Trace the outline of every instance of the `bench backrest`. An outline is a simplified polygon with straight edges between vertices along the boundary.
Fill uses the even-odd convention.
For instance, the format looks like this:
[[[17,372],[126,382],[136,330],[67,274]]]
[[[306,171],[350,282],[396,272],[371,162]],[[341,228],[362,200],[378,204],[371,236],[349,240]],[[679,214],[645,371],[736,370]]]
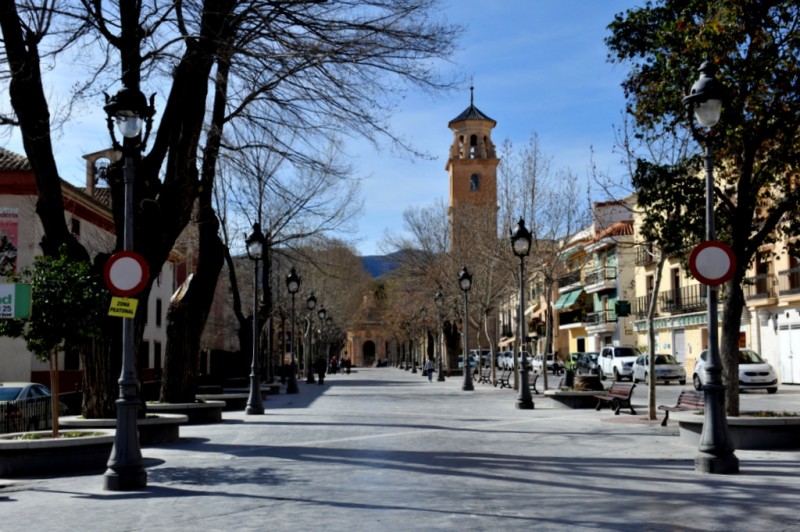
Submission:
[[[700,408],[704,408],[704,392],[700,391],[692,390],[683,390],[679,396],[677,403],[678,406],[687,406]]]
[[[632,393],[632,389],[635,387],[635,383],[630,383],[614,382],[609,392],[610,395],[623,396],[627,396]]]

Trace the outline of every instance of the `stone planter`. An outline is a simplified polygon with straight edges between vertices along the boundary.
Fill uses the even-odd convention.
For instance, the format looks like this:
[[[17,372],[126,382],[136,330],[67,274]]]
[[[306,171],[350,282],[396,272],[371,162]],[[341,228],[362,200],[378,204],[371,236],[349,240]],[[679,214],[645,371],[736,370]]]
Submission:
[[[158,414],[167,413],[184,415],[188,418],[187,425],[217,423],[222,421],[222,413],[226,405],[225,401],[204,401],[206,402],[184,403],[147,403],[146,408],[148,413]]]
[[[562,405],[567,408],[576,409],[581,409],[596,408],[598,400],[593,396],[599,392],[593,391],[578,391],[570,390],[566,391],[560,390],[546,390],[544,393],[545,396],[553,399],[555,403]]]
[[[214,401],[223,401],[225,404],[224,411],[236,411],[243,410],[246,408],[249,397],[249,393],[220,393],[218,394],[197,394],[196,397],[199,401],[205,402]],[[262,393],[262,402],[263,400],[263,391]]]
[[[16,440],[22,433],[13,433],[0,436],[0,477],[11,477],[39,475],[51,476],[70,473],[101,472],[106,469],[114,441],[114,430],[104,429],[98,429],[89,431],[78,431],[97,435],[59,439],[46,438],[31,440]],[[52,431],[40,431],[36,433],[49,436]]]
[[[185,415],[164,413],[148,415],[145,419],[137,419],[140,445],[144,446],[174,443],[180,440],[179,426],[188,422],[188,417]],[[59,419],[60,426],[67,430],[99,428],[116,429],[117,419],[86,419],[79,416],[64,416]]]
[[[728,427],[734,449],[749,450],[800,449],[800,417],[742,417],[727,417]],[[690,412],[671,413],[670,418],[675,420],[679,426],[680,441],[696,447],[699,443],[705,416]]]

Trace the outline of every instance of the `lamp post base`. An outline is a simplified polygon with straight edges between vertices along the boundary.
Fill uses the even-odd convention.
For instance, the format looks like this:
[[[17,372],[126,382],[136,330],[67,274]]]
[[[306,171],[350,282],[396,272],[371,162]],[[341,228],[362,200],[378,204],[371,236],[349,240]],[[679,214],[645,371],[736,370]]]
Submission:
[[[446,378],[445,380],[444,372],[440,370],[438,373],[437,381],[440,382],[445,382]]]
[[[296,368],[295,364],[291,364],[291,368],[286,391],[287,394],[295,394],[299,393],[299,389],[297,381],[296,372]]]
[[[248,415],[261,415],[265,413],[265,411],[263,405],[247,405],[245,410],[245,414]]]
[[[134,467],[115,470],[109,469],[104,473],[104,490],[111,491],[131,491],[143,489],[147,486],[147,472],[141,467]]]
[[[521,409],[530,410],[534,409],[534,403],[532,397],[521,397],[523,398],[518,397],[515,405],[517,409]]]
[[[695,467],[695,471],[700,473],[717,474],[735,474],[739,472],[739,459],[732,453],[718,456],[707,453],[701,453],[694,458]]]

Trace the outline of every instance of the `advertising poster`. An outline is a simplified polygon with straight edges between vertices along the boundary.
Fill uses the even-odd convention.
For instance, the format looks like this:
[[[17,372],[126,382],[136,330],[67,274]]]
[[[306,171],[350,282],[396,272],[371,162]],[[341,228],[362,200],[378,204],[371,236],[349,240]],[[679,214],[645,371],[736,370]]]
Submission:
[[[17,260],[18,236],[18,209],[5,207],[0,207],[0,276],[6,276],[16,272]]]

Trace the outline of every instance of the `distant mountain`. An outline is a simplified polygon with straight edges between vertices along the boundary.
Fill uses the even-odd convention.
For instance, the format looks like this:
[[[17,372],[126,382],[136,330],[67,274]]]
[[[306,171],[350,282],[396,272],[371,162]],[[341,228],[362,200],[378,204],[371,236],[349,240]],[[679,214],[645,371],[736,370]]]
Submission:
[[[370,273],[373,278],[381,277],[383,275],[391,272],[399,266],[397,259],[402,252],[397,252],[389,255],[379,255],[363,256],[362,261],[365,269]]]

